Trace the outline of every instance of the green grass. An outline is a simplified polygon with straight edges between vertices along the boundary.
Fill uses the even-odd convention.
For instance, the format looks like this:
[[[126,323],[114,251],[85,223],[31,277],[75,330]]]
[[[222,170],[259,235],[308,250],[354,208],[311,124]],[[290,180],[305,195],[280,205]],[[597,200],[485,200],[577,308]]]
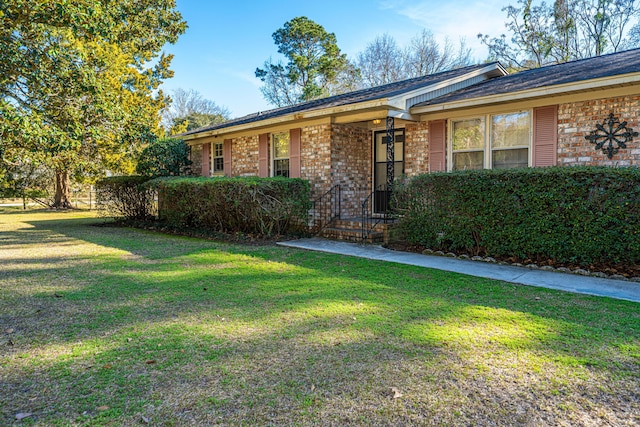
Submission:
[[[93,226],[102,221],[85,212],[62,213],[3,209],[0,213],[0,425],[302,425],[637,425],[640,421],[640,306],[634,303],[558,292],[408,266],[282,248],[273,245],[247,246],[158,234],[131,229]],[[14,418],[17,413],[33,414],[19,422]],[[394,387],[402,396],[394,398]]]

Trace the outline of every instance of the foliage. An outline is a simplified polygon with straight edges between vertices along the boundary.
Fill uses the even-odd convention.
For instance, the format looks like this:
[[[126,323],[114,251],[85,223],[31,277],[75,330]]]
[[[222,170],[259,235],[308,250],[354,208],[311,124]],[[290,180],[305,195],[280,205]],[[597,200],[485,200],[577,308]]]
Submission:
[[[310,196],[309,182],[300,179],[278,178],[203,178],[157,179],[148,184],[157,187],[159,200],[159,219],[172,226],[181,228],[186,227],[203,228],[217,232],[232,233],[242,233],[267,237],[298,232],[306,227]]]
[[[152,187],[142,185],[151,179],[145,176],[116,176],[102,179],[96,183],[96,201],[100,215],[127,220],[147,220],[155,218],[157,207],[155,201],[156,193]]]
[[[266,100],[277,106],[291,105],[300,102],[319,98],[329,95],[329,90],[336,81],[341,72],[351,73],[350,64],[337,46],[335,34],[329,33],[320,25],[305,17],[297,17],[287,22],[272,35],[278,50],[287,60],[286,64],[280,61],[267,60],[264,64],[264,68],[257,68],[255,74],[264,84],[261,90]]]
[[[7,155],[2,163],[3,166],[0,175],[0,197],[11,198],[20,198],[47,197],[51,192],[51,179],[53,172],[47,167],[46,163],[41,156],[35,156],[31,153],[24,151],[13,152],[11,158]]]
[[[205,98],[197,91],[192,89],[186,90],[180,88],[173,91],[171,96],[170,103],[162,112],[162,118],[163,124],[172,136],[173,135],[201,127],[223,122],[230,118],[230,111],[224,107],[218,106],[215,102]]]
[[[27,150],[34,153],[46,154],[48,163],[56,172],[56,205],[69,208],[69,178],[78,175],[102,175],[105,170],[131,172],[134,165],[127,159],[135,158],[140,145],[158,133],[158,112],[165,104],[165,97],[158,88],[163,79],[172,76],[168,66],[172,57],[158,54],[166,42],[175,42],[186,27],[172,0],[152,0],[144,2],[125,0],[106,2],[98,0],[67,1],[59,0],[11,0],[0,5],[0,55],[3,59],[0,65],[0,139],[5,157],[15,150]]]
[[[447,38],[442,46],[436,41],[432,32],[424,30],[413,38],[408,46],[404,48],[399,47],[393,38],[388,33],[378,37],[366,47],[364,51],[359,54],[356,65],[361,75],[361,87],[372,87],[416,77],[422,76],[470,65],[472,62],[470,49],[466,47],[464,40],[461,40],[457,50]]]
[[[190,151],[189,147],[182,139],[163,138],[154,141],[145,148],[141,153],[136,166],[136,172],[141,175],[150,177],[173,176],[189,175],[191,170],[190,167],[192,163],[189,157]]]
[[[423,175],[413,178],[401,189],[396,192],[396,204],[403,216],[401,226],[411,243],[445,251],[536,260],[553,260],[563,263],[573,263],[587,266],[593,263],[640,263],[640,168],[577,167],[566,168],[540,168],[468,171]]]
[[[479,40],[489,48],[490,60],[499,60],[507,67],[515,70],[539,67],[544,65],[591,57],[631,48],[640,42],[628,30],[640,11],[640,6],[638,0],[557,0],[548,4],[544,2],[534,4],[533,0],[517,0],[517,6],[510,5],[502,9],[507,15],[506,27],[510,33],[510,38],[503,34],[499,37],[479,34]]]

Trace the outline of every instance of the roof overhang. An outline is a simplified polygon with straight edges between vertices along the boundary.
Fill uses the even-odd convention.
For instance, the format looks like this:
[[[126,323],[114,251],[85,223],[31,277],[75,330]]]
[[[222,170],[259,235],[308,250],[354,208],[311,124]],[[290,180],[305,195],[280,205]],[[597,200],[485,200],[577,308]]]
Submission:
[[[314,110],[301,111],[267,119],[236,125],[180,136],[186,142],[193,140],[253,130],[289,123],[301,122],[325,117],[338,116],[343,116],[355,113],[366,112],[379,111],[381,116],[403,114],[409,117],[410,113],[406,111],[398,112],[390,103],[388,98],[381,98],[381,99],[333,107]]]
[[[617,87],[625,86],[640,85],[640,72],[628,74],[606,77],[575,82],[532,89],[485,96],[465,99],[437,104],[415,107],[411,108],[411,114],[416,115],[492,105],[546,97],[550,97],[574,93],[601,90]]]
[[[187,142],[199,139],[259,130],[265,128],[291,123],[298,123],[331,117],[343,122],[351,115],[356,116],[362,113],[374,113],[378,117],[392,117],[412,121],[419,121],[407,105],[408,100],[420,94],[428,94],[482,75],[486,75],[488,79],[495,77],[506,75],[506,70],[498,63],[493,63],[482,68],[420,88],[393,96],[338,106],[298,111],[262,120],[256,120],[246,123],[178,136]]]

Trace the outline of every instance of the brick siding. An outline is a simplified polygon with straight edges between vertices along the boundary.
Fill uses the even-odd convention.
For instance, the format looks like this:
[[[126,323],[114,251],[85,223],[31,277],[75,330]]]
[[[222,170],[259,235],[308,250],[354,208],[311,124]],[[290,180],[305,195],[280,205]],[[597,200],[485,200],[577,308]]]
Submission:
[[[405,130],[405,175],[411,177],[420,174],[428,172],[429,158],[429,122],[419,122],[407,124]]]
[[[200,176],[202,173],[203,157],[202,159],[203,144],[191,145],[190,155],[190,159],[192,162],[191,169],[191,173],[194,175]]]
[[[232,176],[258,176],[258,146],[259,138],[258,134],[253,136],[237,138],[232,140]]]
[[[332,181],[341,186],[342,201],[341,210],[342,216],[347,218],[360,216],[362,203],[372,190],[372,134],[370,130],[353,126],[333,124],[332,130],[333,148],[331,154],[331,167]]]
[[[595,145],[584,138],[596,129],[596,125],[603,122],[612,113],[621,121],[627,121],[627,126],[636,131],[640,130],[640,95],[631,96],[592,100],[580,102],[561,104],[558,110],[558,165],[562,166],[585,165],[592,166],[596,165],[617,166],[640,166],[640,138],[636,137],[626,148],[621,150],[610,160],[602,150],[595,150]]]

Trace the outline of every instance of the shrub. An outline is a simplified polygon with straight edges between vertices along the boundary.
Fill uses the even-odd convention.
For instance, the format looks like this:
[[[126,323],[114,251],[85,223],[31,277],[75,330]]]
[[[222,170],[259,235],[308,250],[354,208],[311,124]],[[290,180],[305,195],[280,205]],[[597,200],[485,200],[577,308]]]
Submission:
[[[560,262],[587,265],[594,263],[640,263],[640,168],[576,167],[504,170],[491,170],[439,173],[417,176],[396,191],[395,203],[401,216],[400,226],[410,243],[447,251],[535,260],[550,259]]]
[[[199,177],[195,178],[159,178],[147,184],[157,188],[159,201],[159,218],[169,225],[180,228],[185,227],[204,228],[215,232],[234,233],[239,232],[264,237],[288,234],[301,231],[306,228],[307,217],[310,204],[310,188],[308,182],[300,179],[278,178],[227,178],[223,177],[209,178]]]
[[[157,209],[155,201],[156,194],[155,189],[142,185],[151,179],[145,176],[116,176],[102,179],[96,183],[96,199],[98,208],[102,215],[127,220],[145,220],[154,219],[156,214]]]
[[[142,151],[139,157],[136,169],[136,173],[146,176],[152,177],[189,175],[191,172],[191,166],[192,162],[189,158],[189,148],[185,142],[179,139],[163,138],[154,141]]]

